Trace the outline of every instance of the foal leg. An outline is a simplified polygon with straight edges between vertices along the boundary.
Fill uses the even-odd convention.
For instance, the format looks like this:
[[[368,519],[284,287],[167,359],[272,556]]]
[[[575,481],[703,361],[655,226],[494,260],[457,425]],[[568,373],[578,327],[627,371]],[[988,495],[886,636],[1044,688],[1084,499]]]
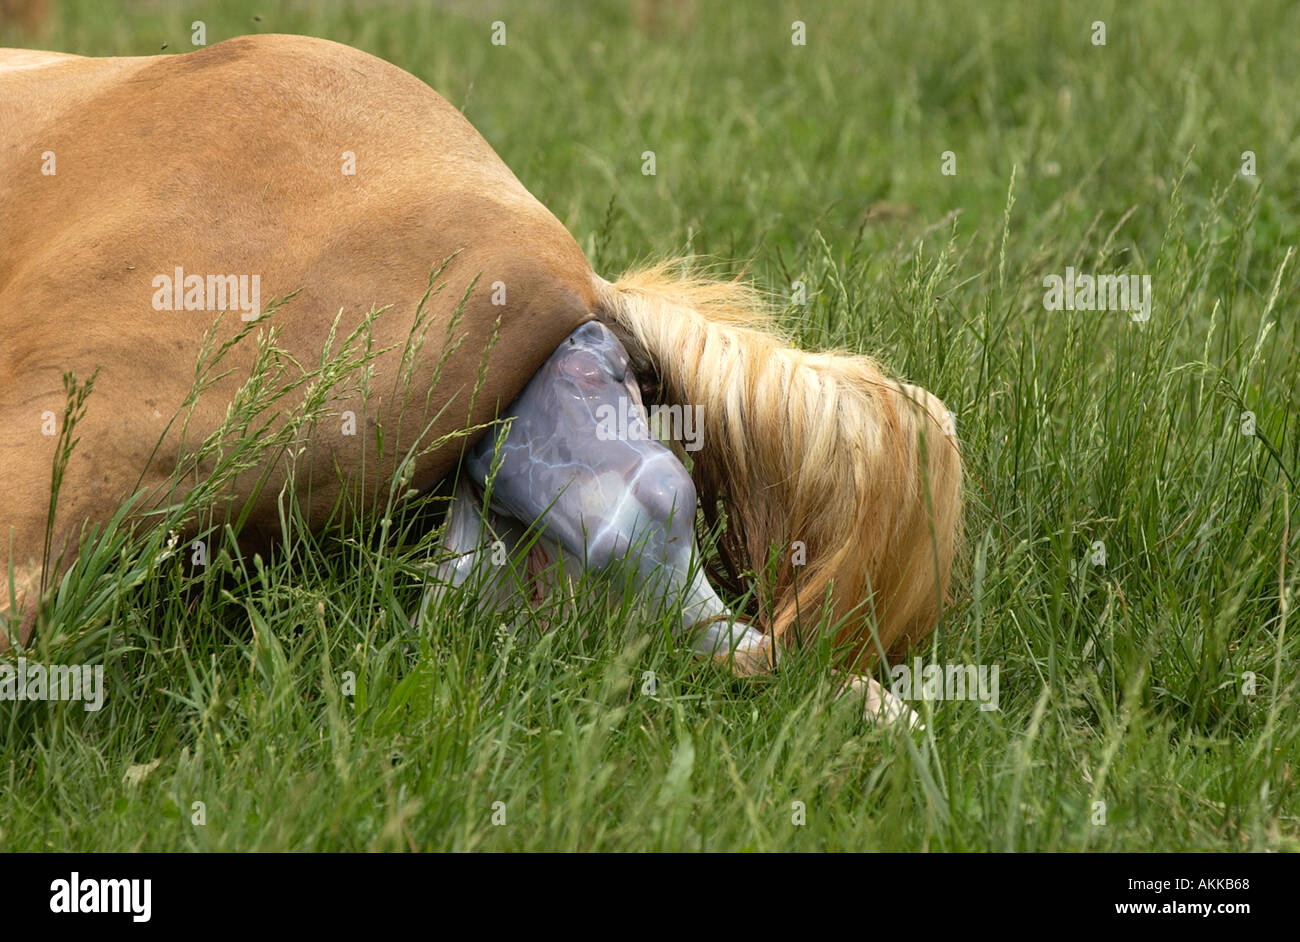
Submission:
[[[666,446],[652,437],[646,424],[639,389],[623,346],[605,326],[591,322],[575,330],[550,357],[506,413],[512,424],[503,439],[490,434],[470,451],[465,466],[471,478],[487,492],[491,509],[518,521],[539,521],[543,535],[596,571],[625,558],[634,562],[642,590],[651,595],[682,597],[681,632],[688,634],[698,652],[718,658],[733,657],[737,673],[754,673],[771,669],[770,641],[759,630],[735,620],[697,565],[694,540],[696,496],[688,471]],[[627,428],[616,428],[620,416],[627,416]]]
[[[857,674],[848,674],[847,680],[836,695],[836,700],[849,694],[863,697],[863,712],[868,719],[881,724],[905,723],[909,728],[925,729],[918,714],[886,688],[873,678]]]
[[[429,608],[446,596],[451,589],[470,582],[476,586],[476,600],[479,608],[495,612],[521,599],[535,606],[545,597],[555,575],[553,564],[563,561],[565,574],[580,572],[582,562],[544,536],[529,532],[523,524],[485,507],[477,487],[463,477],[457,483],[451,500],[440,550],[443,558],[430,572],[431,587],[426,593],[414,622],[422,622]]]
[[[484,594],[496,595],[494,581],[500,574],[493,571],[491,556],[493,549],[488,523],[488,513],[478,501],[472,485],[463,479],[456,482],[440,547],[445,556],[430,573],[431,588],[425,593],[415,619],[416,624],[423,623],[428,609],[442,600],[451,590],[473,580],[480,582]]]

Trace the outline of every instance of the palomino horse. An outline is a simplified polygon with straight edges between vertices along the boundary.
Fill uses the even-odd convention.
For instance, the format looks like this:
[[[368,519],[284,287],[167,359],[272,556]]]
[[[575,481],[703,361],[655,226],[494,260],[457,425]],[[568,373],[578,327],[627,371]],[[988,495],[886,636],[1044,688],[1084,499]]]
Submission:
[[[959,522],[961,461],[941,401],[922,389],[888,380],[870,358],[790,347],[746,286],[682,274],[672,264],[640,270],[609,283],[594,273],[571,235],[522,185],[457,110],[413,76],[365,53],[321,40],[286,35],[237,38],[183,55],[100,59],[18,50],[0,51],[0,457],[0,522],[7,564],[0,647],[27,642],[90,525],[105,523],[129,497],[141,511],[182,497],[212,464],[192,457],[218,432],[258,366],[263,298],[294,296],[268,319],[278,333],[285,414],[313,394],[301,378],[339,336],[368,321],[368,383],[353,405],[366,433],[343,437],[316,424],[292,429],[291,445],[232,478],[223,497],[245,508],[240,541],[266,539],[279,530],[277,498],[291,473],[312,483],[298,494],[304,520],[319,527],[345,497],[374,506],[376,478],[426,490],[460,469],[434,594],[450,591],[483,567],[486,541],[540,527],[540,554],[599,569],[625,558],[652,593],[677,593],[686,641],[746,674],[774,667],[780,650],[819,624],[832,624],[846,665],[861,672],[880,656],[896,657],[934,628],[947,587]],[[721,565],[764,602],[753,616],[732,615],[694,561],[697,502],[707,523],[725,517]],[[643,387],[654,404],[691,408],[700,440],[691,469],[643,428]],[[67,406],[66,373],[95,374],[51,513],[52,467],[71,441],[53,433]],[[873,714],[912,715],[874,682],[853,675]],[[414,332],[454,339],[452,356],[411,355]],[[223,351],[220,374],[196,387],[196,361],[215,346]],[[611,410],[630,419],[612,436],[597,425]],[[514,418],[500,439],[483,431],[499,416]]]

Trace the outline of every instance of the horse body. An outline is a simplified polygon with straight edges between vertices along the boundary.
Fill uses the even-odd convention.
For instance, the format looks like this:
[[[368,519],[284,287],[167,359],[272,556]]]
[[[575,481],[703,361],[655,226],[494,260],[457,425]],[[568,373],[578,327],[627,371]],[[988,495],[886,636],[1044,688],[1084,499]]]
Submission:
[[[175,274],[258,276],[262,300],[302,291],[270,320],[279,327],[278,345],[302,365],[316,364],[337,313],[344,336],[373,308],[392,307],[374,321],[374,346],[395,348],[373,361],[372,402],[353,406],[364,427],[356,436],[318,435],[297,470],[313,474],[308,520],[320,524],[340,494],[338,468],[391,475],[402,449],[394,440],[399,424],[412,435],[441,410],[430,439],[489,420],[511,401],[563,338],[594,315],[593,273],[571,235],[520,183],[461,115],[434,91],[398,68],[345,46],[300,36],[233,39],[183,56],[101,59],[0,51],[0,410],[3,525],[22,593],[40,569],[56,437],[41,433],[43,414],[64,415],[63,373],[73,371],[83,380],[99,370],[59,497],[54,552],[72,550],[81,527],[130,495],[136,482],[162,489],[182,454],[218,426],[257,354],[255,331],[230,349],[220,367],[228,374],[200,397],[183,435],[177,422],[154,448],[195,379],[195,362],[219,310],[155,310],[154,277]],[[464,297],[458,331],[466,353],[448,358],[438,379],[438,399],[425,405],[438,350],[416,363],[406,391],[390,395],[415,311],[434,268],[450,258],[439,279],[447,286],[429,299],[431,347],[437,347]],[[245,529],[251,539],[274,529],[283,468],[271,468]],[[451,440],[418,460],[411,486],[428,487],[452,470],[464,442]],[[231,304],[215,335],[224,344],[247,326]],[[483,349],[498,331],[476,399]],[[389,447],[379,456],[373,426],[385,428]],[[356,174],[345,174],[344,151],[355,156]]]
[[[292,463],[282,453],[230,485],[229,498],[251,508],[240,537],[254,544],[278,531],[277,497],[290,473],[311,478],[303,515],[321,525],[348,490],[391,477],[416,441],[429,443],[402,472],[416,490],[430,487],[464,462],[445,538],[455,557],[436,570],[450,587],[479,566],[488,510],[514,536],[540,521],[545,555],[595,565],[628,554],[638,532],[653,548],[636,563],[648,586],[684,594],[683,627],[708,626],[696,650],[716,654],[725,646],[736,670],[770,669],[803,620],[829,619],[855,670],[900,652],[935,627],[959,530],[960,460],[942,402],[923,389],[889,380],[869,357],[795,350],[747,288],[652,268],[607,283],[593,272],[571,235],[519,182],[465,119],[431,89],[400,69],[347,47],[301,36],[239,38],[180,56],[102,59],[0,50],[0,398],[0,521],[17,592],[8,605],[24,644],[40,607],[40,573],[66,569],[85,524],[101,522],[142,486],[154,504],[185,493],[174,468],[219,429],[259,360],[262,307],[245,289],[255,275],[262,300],[298,293],[271,316],[286,380],[320,362],[332,339],[369,322],[375,353],[354,405],[362,429],[351,437],[316,425],[295,438]],[[639,382],[655,387],[657,401],[698,410],[702,445],[690,472],[660,443],[608,443],[592,422],[595,404],[640,405]],[[737,619],[692,567],[696,499],[706,518],[728,516],[722,563],[734,580],[756,584],[759,610]],[[43,546],[58,437],[42,433],[42,416],[64,415],[64,373],[86,377],[99,370],[64,478],[48,557]],[[491,507],[481,508],[489,454],[470,430],[508,412],[516,419],[504,446],[515,455],[537,456],[548,474],[520,459],[502,466]],[[190,402],[196,364],[212,344],[227,345],[218,378]],[[854,680],[873,708],[900,713],[874,682]],[[287,414],[306,395],[300,388],[279,404]],[[426,345],[410,356],[415,331]]]

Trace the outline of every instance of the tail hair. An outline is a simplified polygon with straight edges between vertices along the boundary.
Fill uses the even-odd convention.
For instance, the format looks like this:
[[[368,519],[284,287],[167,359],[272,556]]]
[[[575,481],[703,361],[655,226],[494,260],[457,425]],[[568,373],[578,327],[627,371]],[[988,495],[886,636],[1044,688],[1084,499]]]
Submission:
[[[601,315],[622,339],[638,374],[658,379],[658,402],[696,406],[702,446],[694,455],[692,476],[707,523],[714,525],[725,513],[725,530],[718,547],[721,569],[712,575],[735,592],[753,583],[760,625],[782,646],[807,638],[800,633],[828,617],[851,665],[865,670],[881,651],[892,661],[933,630],[947,596],[953,559],[960,537],[962,462],[945,405],[927,390],[887,378],[873,358],[840,352],[811,352],[795,348],[776,324],[758,291],[742,281],[722,281],[691,274],[679,259],[631,271],[613,283],[599,282]]]

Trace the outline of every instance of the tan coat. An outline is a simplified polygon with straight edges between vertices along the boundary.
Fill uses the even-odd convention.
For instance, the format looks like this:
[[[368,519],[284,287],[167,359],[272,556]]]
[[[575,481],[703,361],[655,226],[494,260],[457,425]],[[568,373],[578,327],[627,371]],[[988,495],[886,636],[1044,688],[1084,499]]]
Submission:
[[[237,38],[183,55],[97,59],[13,50],[0,51],[0,497],[0,522],[7,554],[11,531],[19,583],[39,571],[57,437],[42,434],[43,414],[64,415],[63,373],[74,370],[80,381],[99,371],[60,497],[55,549],[74,542],[83,520],[105,520],[142,477],[145,487],[163,484],[183,450],[219,426],[257,351],[255,329],[223,361],[232,373],[201,397],[184,442],[175,426],[156,454],[153,447],[194,382],[196,361],[217,310],[155,310],[157,275],[259,275],[263,310],[271,298],[302,291],[268,321],[281,326],[279,342],[304,367],[317,364],[334,317],[341,310],[340,335],[345,335],[373,308],[392,307],[376,320],[375,345],[397,347],[375,363],[374,400],[355,437],[319,431],[307,458],[313,481],[308,520],[320,521],[339,496],[335,464],[392,473],[399,399],[391,396],[400,355],[431,271],[452,256],[432,305],[431,345],[439,351],[455,307],[474,280],[459,332],[465,341],[446,365],[428,414],[452,402],[432,435],[488,419],[515,396],[549,353],[593,312],[592,272],[571,235],[522,185],[460,113],[429,87],[391,64],[342,45],[301,36]],[[418,429],[436,356],[416,364],[402,428]],[[421,459],[411,485],[427,487],[453,468],[461,443],[451,442]],[[273,527],[281,472],[275,470],[257,502],[249,533]],[[467,411],[484,349],[498,319],[501,328],[472,417]],[[246,326],[232,305],[217,334],[222,342]],[[391,433],[383,464],[377,463],[375,422]],[[346,174],[346,152],[355,158],[355,174]]]

